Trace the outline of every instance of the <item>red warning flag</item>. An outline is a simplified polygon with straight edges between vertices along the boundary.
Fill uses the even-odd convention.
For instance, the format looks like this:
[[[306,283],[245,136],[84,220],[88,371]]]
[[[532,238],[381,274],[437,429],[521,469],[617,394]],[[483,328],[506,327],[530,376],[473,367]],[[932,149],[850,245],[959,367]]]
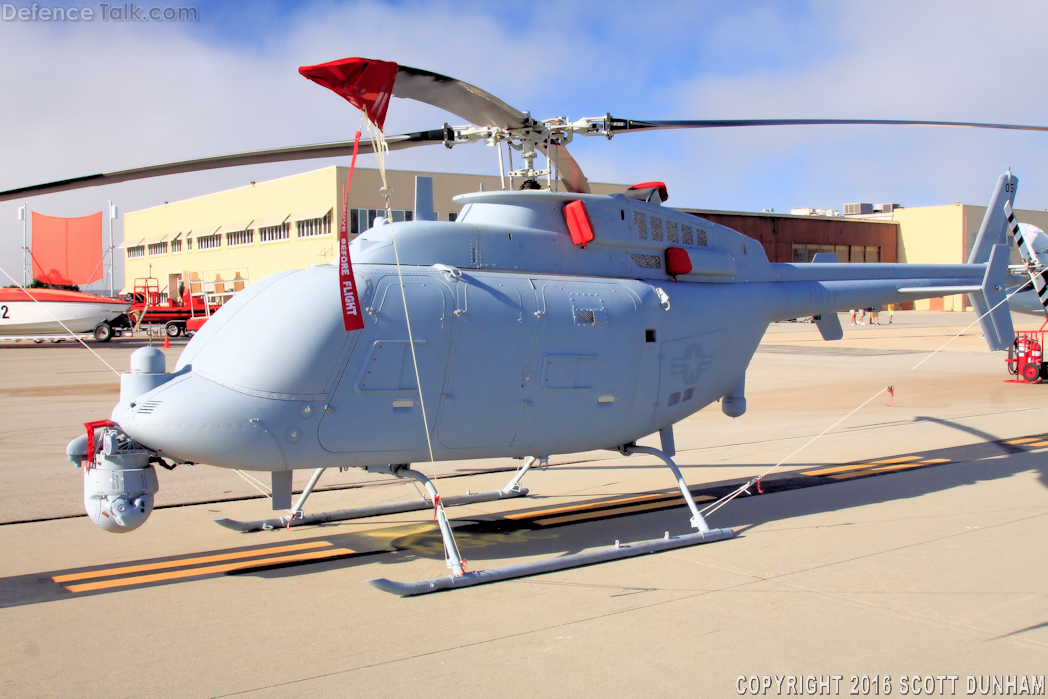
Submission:
[[[380,130],[384,130],[384,121],[398,71],[398,64],[390,62],[361,58],[348,58],[312,66],[303,66],[299,68],[300,75],[334,91],[366,114],[369,120]]]
[[[66,218],[52,217],[32,212],[32,240],[31,249],[33,278],[48,283],[60,285],[71,285],[86,284],[101,279],[103,275],[102,260],[102,212],[80,218]]]
[[[357,131],[355,135],[353,156],[346,187],[339,234],[338,256],[340,296],[341,300],[345,332],[364,329],[364,322],[360,309],[359,298],[353,273],[348,240],[348,219],[349,191],[354,172],[361,132]]]

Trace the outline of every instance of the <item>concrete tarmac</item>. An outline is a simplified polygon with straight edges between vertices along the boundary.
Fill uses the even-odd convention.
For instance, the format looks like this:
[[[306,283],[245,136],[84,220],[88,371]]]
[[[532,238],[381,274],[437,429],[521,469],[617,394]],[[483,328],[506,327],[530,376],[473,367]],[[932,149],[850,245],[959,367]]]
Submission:
[[[899,696],[919,677],[923,694],[948,695],[967,695],[967,676],[1042,683],[1048,666],[1048,385],[1008,384],[1002,353],[988,353],[970,314],[897,312],[894,325],[845,327],[845,340],[826,344],[810,324],[774,324],[748,372],[748,414],[732,421],[714,404],[676,426],[677,462],[698,499],[706,502],[783,461],[762,483],[709,517],[711,526],[737,529],[732,540],[562,572],[414,598],[397,598],[367,586],[366,578],[417,580],[446,575],[440,539],[426,511],[243,535],[219,528],[209,518],[258,519],[272,515],[267,502],[234,473],[201,466],[161,473],[160,507],[140,530],[126,535],[107,535],[81,515],[81,472],[64,460],[64,448],[85,420],[107,417],[117,396],[117,377],[81,346],[0,344],[0,629],[0,695],[5,696],[488,696],[735,696],[768,676],[766,694],[783,695],[798,682],[830,696],[873,693],[869,680]],[[528,474],[529,498],[450,508],[460,547],[472,570],[688,532],[688,517],[667,470],[651,457],[595,452],[555,457],[549,469]],[[326,475],[306,509],[313,512],[418,498],[412,486],[357,471]],[[421,464],[446,495],[500,488],[509,478],[515,461]],[[120,372],[138,342],[116,341],[96,350]],[[862,408],[809,445],[811,440],[862,404]],[[1017,328],[1037,328],[1032,319],[1015,316]]]

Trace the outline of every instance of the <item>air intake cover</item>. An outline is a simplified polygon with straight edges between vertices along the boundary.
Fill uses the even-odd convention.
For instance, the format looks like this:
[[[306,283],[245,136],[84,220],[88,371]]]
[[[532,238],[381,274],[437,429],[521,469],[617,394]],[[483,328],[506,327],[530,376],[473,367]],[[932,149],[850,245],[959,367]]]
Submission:
[[[686,249],[675,247],[669,247],[666,251],[666,269],[669,274],[675,278],[677,275],[691,273],[693,268],[689,254]]]

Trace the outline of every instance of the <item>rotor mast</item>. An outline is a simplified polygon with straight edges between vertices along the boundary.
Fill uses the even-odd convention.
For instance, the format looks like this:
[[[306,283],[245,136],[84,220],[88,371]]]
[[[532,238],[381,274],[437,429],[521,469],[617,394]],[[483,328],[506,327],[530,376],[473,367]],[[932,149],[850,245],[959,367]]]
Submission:
[[[503,142],[509,148],[520,153],[524,165],[516,170],[500,161],[500,174],[510,178],[511,183],[516,179],[524,180],[521,189],[543,189],[539,179],[546,178],[546,190],[556,191],[561,174],[559,159],[564,147],[571,142],[576,134],[587,136],[612,136],[610,114],[604,117],[586,118],[571,123],[565,115],[541,121],[533,120],[530,113],[526,112],[527,122],[522,128],[507,128],[473,125],[453,126],[445,125],[444,145],[449,149],[457,145],[483,141],[485,145],[501,148]],[[540,152],[547,158],[546,168],[537,169],[535,164]]]

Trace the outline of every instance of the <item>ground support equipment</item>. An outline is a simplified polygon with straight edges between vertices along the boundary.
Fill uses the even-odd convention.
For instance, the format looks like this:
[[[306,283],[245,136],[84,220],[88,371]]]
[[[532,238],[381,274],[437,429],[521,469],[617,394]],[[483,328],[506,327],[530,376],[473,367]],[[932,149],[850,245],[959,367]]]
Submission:
[[[1048,379],[1048,362],[1045,361],[1044,352],[1046,331],[1016,331],[1016,338],[1012,346],[1008,348],[1008,358],[1005,360],[1009,371],[1015,378],[1008,381],[1015,383],[1040,383]]]

